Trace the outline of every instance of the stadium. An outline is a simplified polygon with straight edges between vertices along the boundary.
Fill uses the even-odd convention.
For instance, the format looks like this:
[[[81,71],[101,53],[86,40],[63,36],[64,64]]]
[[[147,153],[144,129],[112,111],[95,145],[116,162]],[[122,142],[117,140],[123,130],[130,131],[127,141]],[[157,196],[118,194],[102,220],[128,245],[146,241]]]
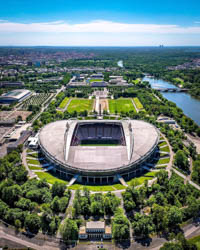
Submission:
[[[75,178],[78,183],[90,183],[94,184],[111,183],[117,182],[121,178],[128,179],[137,176],[143,172],[145,166],[153,156],[157,147],[159,139],[159,133],[156,127],[146,122],[137,120],[63,120],[47,124],[39,131],[39,145],[41,150],[45,156],[52,164],[54,171],[61,177],[67,179]]]
[[[24,100],[26,98],[32,94],[32,92],[28,90],[24,89],[15,89],[17,90],[12,90],[7,93],[1,95],[0,98],[0,103],[7,103],[20,102]]]

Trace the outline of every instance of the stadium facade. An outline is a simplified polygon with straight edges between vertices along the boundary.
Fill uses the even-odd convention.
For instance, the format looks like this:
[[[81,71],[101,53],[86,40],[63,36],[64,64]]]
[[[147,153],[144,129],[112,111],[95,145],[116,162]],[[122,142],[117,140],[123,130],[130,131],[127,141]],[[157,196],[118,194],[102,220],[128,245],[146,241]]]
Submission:
[[[32,94],[32,92],[26,89],[15,89],[17,90],[12,90],[8,92],[1,95],[0,98],[0,103],[7,103],[20,102],[22,101]]]
[[[156,150],[159,140],[159,132],[156,127],[144,121],[132,120],[64,120],[48,124],[40,130],[39,137],[39,145],[41,150],[48,160],[52,163],[54,171],[63,178],[70,179],[74,177],[81,183],[88,183],[99,184],[116,182],[121,177],[128,179],[139,175],[143,170],[143,168],[152,157]]]

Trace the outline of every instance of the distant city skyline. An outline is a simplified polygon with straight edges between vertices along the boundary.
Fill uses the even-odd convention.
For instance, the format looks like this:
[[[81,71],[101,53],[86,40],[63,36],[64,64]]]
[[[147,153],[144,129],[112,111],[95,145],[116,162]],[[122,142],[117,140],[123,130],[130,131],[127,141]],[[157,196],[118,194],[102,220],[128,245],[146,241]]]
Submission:
[[[68,46],[157,46],[160,44],[167,46],[196,46],[200,45],[200,14],[199,10],[200,4],[197,0],[185,1],[175,1],[169,0],[165,2],[144,0],[142,1],[133,1],[129,0],[119,1],[107,1],[103,0],[99,2],[78,0],[73,2],[68,3],[64,0],[50,1],[43,0],[43,1],[8,0],[1,3],[0,16],[0,45],[3,46]]]

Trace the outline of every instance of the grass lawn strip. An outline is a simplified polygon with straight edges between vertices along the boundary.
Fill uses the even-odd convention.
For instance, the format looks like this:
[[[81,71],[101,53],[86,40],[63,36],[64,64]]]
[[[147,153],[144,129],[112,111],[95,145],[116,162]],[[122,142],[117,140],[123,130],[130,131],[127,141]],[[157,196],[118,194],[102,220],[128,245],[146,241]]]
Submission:
[[[35,166],[28,165],[29,169],[32,170],[43,170],[43,168]]]
[[[159,147],[160,151],[166,152],[170,152],[170,150],[168,146],[165,146],[167,147],[160,148]]]
[[[91,79],[89,80],[90,84],[92,82],[102,82],[104,80],[100,79]]]
[[[161,164],[165,164],[169,163],[170,159],[171,158],[164,158],[162,159],[163,158],[159,159],[159,161],[155,164],[157,165]]]
[[[159,143],[159,147],[161,147],[168,144],[167,143],[166,141]]]
[[[94,100],[90,99],[91,100],[87,99],[72,99],[67,109],[67,111],[71,113],[75,111],[80,112],[82,112],[86,110],[88,111],[92,111],[93,105]]]
[[[155,169],[164,169],[168,166],[167,165],[163,165],[159,166],[160,165],[156,166],[155,165]]]
[[[64,109],[68,102],[69,102],[69,98],[67,97],[66,96],[60,104],[59,107],[60,109]]]
[[[27,159],[27,163],[29,164],[40,165],[41,164],[38,160],[34,159]]]
[[[111,184],[111,186],[107,185],[103,186],[93,186],[87,185],[75,184],[71,186],[68,188],[74,190],[79,189],[83,189],[83,187],[85,187],[89,189],[91,191],[97,192],[104,191],[112,191],[117,190],[113,188]]]
[[[144,109],[142,104],[138,98],[136,97],[137,98],[133,98],[133,100],[137,108],[137,109],[141,110]]]
[[[43,172],[39,172],[35,171],[35,173],[40,179],[44,179],[42,178],[46,179],[47,182],[51,184],[54,184],[57,180],[57,182],[66,184],[67,185],[68,183],[69,182],[58,178],[52,174],[51,173]]]
[[[38,153],[34,152],[34,153],[29,154],[31,153],[27,154],[27,159],[29,157],[34,158],[38,158],[39,154],[38,156]]]
[[[122,190],[126,188],[126,187],[121,184],[114,184],[111,186],[118,190]]]
[[[138,185],[142,185],[145,181],[146,180],[151,180],[155,177],[156,173],[158,173],[157,171],[153,172],[152,170],[151,172],[147,172],[147,173],[140,177],[136,177],[127,182],[128,185],[130,185],[133,179],[134,180],[138,183]]]

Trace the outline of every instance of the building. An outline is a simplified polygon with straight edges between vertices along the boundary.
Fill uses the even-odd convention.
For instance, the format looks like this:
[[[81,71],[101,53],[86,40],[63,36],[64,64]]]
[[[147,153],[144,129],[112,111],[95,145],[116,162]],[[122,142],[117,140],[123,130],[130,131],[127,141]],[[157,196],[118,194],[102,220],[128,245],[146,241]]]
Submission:
[[[11,135],[9,139],[9,141],[16,141],[20,138],[23,131],[28,130],[26,129],[32,125],[29,123],[27,124],[22,125],[24,126],[20,126],[20,127],[15,129]]]
[[[0,82],[0,87],[23,87],[24,85],[24,83],[22,82]]]
[[[23,145],[27,140],[28,138],[32,133],[31,131],[25,130],[27,131],[22,131],[22,132],[18,140],[13,143],[8,145],[7,148],[7,153],[13,152],[12,151],[17,149],[19,145]]]
[[[80,227],[79,234],[79,239],[84,239],[82,240],[89,239],[99,239],[97,240],[104,239],[111,239],[112,237],[111,226],[107,226],[106,227],[105,222],[99,221],[90,221],[86,223],[86,227]]]
[[[63,178],[69,179],[76,178],[76,182],[95,184],[107,184],[117,182],[120,178],[129,179],[139,175],[143,172],[146,164],[152,159],[157,147],[159,139],[159,132],[156,127],[146,122],[137,120],[80,120],[63,120],[47,124],[41,129],[39,133],[38,143],[41,150],[46,157],[46,159],[54,165],[54,171]]]
[[[32,92],[28,90],[24,89],[16,89],[18,90],[13,90],[1,95],[0,98],[0,103],[7,103],[20,102],[22,101],[32,94]]]
[[[108,85],[108,83],[104,81],[93,81],[95,82],[91,82],[91,87],[107,87]]]
[[[95,79],[103,79],[104,77],[103,73],[95,73],[97,74],[92,74],[90,77],[90,78]]]

